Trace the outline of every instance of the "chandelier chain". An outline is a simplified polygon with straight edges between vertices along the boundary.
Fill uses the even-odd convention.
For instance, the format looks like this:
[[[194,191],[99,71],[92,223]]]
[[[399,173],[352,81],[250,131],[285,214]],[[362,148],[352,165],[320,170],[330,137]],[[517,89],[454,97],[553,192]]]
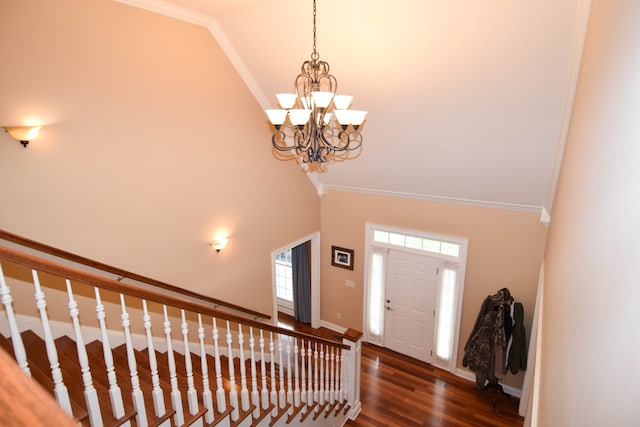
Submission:
[[[313,49],[312,58],[316,61],[319,57],[316,47],[316,42],[317,38],[316,33],[316,1],[314,0],[313,3]]]

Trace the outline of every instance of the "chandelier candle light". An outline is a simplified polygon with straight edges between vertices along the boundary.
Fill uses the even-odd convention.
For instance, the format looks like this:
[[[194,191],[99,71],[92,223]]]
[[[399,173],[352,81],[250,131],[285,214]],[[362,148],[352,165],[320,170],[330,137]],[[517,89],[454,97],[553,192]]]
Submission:
[[[329,160],[337,158],[346,158],[349,151],[357,150],[362,145],[362,137],[359,130],[365,119],[367,112],[349,109],[353,97],[345,95],[336,95],[337,79],[329,73],[329,64],[319,59],[319,55],[316,49],[316,1],[313,0],[313,51],[310,59],[302,63],[301,72],[294,81],[295,94],[276,94],[281,109],[266,110],[269,120],[275,128],[272,138],[272,144],[278,151],[294,151],[296,156],[302,156],[302,163],[325,163]]]

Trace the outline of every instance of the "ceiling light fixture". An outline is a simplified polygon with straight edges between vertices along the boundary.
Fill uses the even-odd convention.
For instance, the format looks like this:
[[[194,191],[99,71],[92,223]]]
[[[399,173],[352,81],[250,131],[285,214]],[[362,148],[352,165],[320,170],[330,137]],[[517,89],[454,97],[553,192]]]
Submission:
[[[313,51],[310,59],[302,63],[301,72],[294,81],[295,94],[276,94],[281,109],[265,110],[275,129],[272,138],[272,144],[278,151],[294,151],[295,156],[302,156],[302,163],[324,163],[337,157],[346,158],[349,151],[357,150],[362,145],[362,136],[359,131],[365,119],[367,111],[348,110],[353,97],[345,95],[336,95],[337,79],[329,73],[329,64],[319,59],[319,55],[316,49],[316,1],[313,0]]]
[[[35,138],[38,134],[40,130],[40,126],[4,126],[5,131],[15,140],[19,142],[26,148],[29,142]]]

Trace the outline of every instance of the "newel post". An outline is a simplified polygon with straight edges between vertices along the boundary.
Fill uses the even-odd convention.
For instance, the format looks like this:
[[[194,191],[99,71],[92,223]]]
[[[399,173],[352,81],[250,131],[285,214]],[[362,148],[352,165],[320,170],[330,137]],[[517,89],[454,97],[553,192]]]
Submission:
[[[350,420],[355,420],[361,410],[360,391],[361,366],[362,344],[362,332],[351,329],[349,329],[343,333],[343,343],[349,346],[350,350],[343,350],[344,355],[343,374],[346,379],[346,397],[350,407],[348,416]]]

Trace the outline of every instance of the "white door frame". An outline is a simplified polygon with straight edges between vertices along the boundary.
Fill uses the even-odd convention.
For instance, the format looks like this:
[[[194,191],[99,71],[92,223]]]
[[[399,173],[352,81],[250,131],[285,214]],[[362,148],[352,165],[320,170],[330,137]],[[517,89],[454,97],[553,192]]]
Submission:
[[[421,231],[369,223],[365,223],[365,250],[363,296],[363,337],[365,341],[380,345],[384,344],[384,325],[380,337],[372,336],[369,331],[369,306],[371,258],[375,248],[385,248],[411,252],[418,252],[413,249],[373,242],[372,233],[375,229],[445,241],[455,242],[460,245],[459,257],[455,262],[449,257],[429,252],[427,255],[459,266],[456,278],[456,309],[451,361],[446,365],[436,362],[437,358],[432,358],[435,364],[451,372],[455,372],[456,368],[458,353],[465,279],[468,247],[468,239],[459,237],[447,236]],[[419,251],[423,256],[427,253]],[[385,277],[386,275],[386,264],[385,266]]]
[[[311,327],[316,328],[320,327],[320,232],[316,232],[271,252],[272,286],[273,308],[272,323],[277,326],[278,320],[278,309],[276,284],[275,259],[276,255],[283,251],[309,241],[311,242]]]

